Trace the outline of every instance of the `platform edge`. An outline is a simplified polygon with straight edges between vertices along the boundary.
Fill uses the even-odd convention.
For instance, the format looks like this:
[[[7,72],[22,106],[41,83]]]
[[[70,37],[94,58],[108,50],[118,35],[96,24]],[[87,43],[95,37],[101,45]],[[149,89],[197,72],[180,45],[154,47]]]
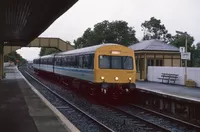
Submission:
[[[19,68],[16,68],[26,82],[31,88],[40,98],[53,112],[63,124],[66,129],[72,132],[80,132],[80,130],[77,130],[79,129],[75,127],[66,117],[51,104],[38,90],[34,88],[35,87],[31,84],[29,82],[22,74],[18,69]]]

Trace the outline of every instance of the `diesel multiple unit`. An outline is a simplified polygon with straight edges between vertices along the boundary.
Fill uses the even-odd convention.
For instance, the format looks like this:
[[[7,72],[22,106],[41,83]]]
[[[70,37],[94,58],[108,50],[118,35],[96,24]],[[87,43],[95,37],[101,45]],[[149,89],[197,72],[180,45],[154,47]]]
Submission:
[[[40,57],[41,58],[34,59],[33,64],[34,71],[40,74],[44,74],[46,76],[50,76],[56,79],[60,80],[60,82],[64,83],[74,88],[84,91],[88,91],[93,94],[97,94],[101,93],[109,95],[121,95],[125,93],[131,93],[136,86],[135,84],[136,78],[136,71],[134,51],[127,47],[117,44],[102,44],[73,50]]]

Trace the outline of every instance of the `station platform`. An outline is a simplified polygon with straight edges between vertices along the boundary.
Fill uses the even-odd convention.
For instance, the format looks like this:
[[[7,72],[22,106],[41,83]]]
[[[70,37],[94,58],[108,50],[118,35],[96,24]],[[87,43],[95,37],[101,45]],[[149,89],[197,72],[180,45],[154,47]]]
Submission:
[[[75,131],[79,130],[75,128],[62,114],[55,110],[57,109],[51,105],[40,93],[36,93],[39,91],[34,91],[33,89],[34,87],[30,84],[28,82],[22,75],[18,70],[17,67],[5,67],[6,77],[5,79],[1,80],[0,81],[0,131],[5,132],[62,132]]]
[[[200,88],[195,88],[189,87],[178,85],[168,84],[164,84],[157,82],[147,82],[137,81],[136,84],[137,89],[140,90],[144,90],[160,94],[169,96],[182,99],[191,101],[200,102]]]

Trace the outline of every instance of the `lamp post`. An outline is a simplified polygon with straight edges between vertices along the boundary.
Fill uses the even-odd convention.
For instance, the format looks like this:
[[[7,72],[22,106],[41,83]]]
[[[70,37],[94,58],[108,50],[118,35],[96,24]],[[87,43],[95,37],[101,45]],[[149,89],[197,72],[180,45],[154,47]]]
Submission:
[[[188,36],[187,32],[184,32],[176,31],[177,34],[185,35],[186,39],[185,37],[185,52],[187,52],[187,43],[188,39],[187,41],[188,37]],[[187,76],[187,60],[185,58],[185,77],[184,78],[185,84],[186,86]]]

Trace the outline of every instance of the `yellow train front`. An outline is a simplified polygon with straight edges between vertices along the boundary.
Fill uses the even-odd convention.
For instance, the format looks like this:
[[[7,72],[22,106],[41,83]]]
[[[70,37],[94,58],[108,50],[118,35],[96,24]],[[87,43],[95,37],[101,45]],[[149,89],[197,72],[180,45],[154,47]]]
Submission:
[[[106,45],[108,46],[103,46],[97,49],[95,53],[94,70],[94,82],[100,87],[100,91],[104,94],[116,96],[123,95],[128,93],[132,93],[136,86],[135,84],[136,78],[136,69],[134,52],[133,50],[121,45]]]

